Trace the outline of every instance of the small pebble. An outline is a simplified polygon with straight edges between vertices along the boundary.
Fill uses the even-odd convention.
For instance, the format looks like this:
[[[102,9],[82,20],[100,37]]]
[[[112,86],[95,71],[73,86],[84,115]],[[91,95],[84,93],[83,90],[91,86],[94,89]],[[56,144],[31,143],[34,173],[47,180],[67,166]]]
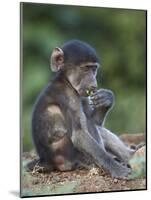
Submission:
[[[115,178],[113,181],[114,183],[118,183],[118,179]]]
[[[40,180],[36,179],[31,182],[35,185],[39,183],[39,181]]]

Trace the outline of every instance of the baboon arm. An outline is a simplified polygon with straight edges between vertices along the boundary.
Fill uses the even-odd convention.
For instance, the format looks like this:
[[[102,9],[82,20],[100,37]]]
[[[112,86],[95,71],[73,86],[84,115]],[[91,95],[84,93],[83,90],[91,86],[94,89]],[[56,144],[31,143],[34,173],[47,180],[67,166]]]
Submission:
[[[75,115],[76,116],[78,115],[72,114],[71,121],[72,119],[72,134],[71,139],[73,143],[73,144],[79,151],[88,153],[94,160],[96,164],[100,167],[102,167],[107,170],[115,177],[119,177],[126,176],[128,172],[126,167],[122,166],[116,161],[112,158],[110,154],[106,152],[104,148],[92,137],[87,128],[87,124],[85,116],[83,112],[82,111],[79,117],[79,122],[78,119],[74,119]],[[75,125],[76,123],[76,127]]]
[[[93,108],[93,105],[92,107],[88,98],[82,98],[82,103],[84,111],[85,115],[86,113],[87,118],[93,119],[94,124],[99,125],[100,125],[100,126],[104,124],[105,119],[108,112],[108,110],[102,107],[103,108],[96,109],[98,108]]]
[[[82,152],[87,153],[92,156],[92,157],[98,166],[101,167],[101,166],[110,171],[109,166],[107,164],[107,160],[109,159],[110,159],[106,152],[104,151],[94,139],[88,132],[81,130],[73,130],[71,139],[73,143],[73,144],[78,150]],[[108,159],[107,158],[108,156]]]
[[[106,117],[108,112],[106,109],[102,108],[99,109],[101,110],[96,109],[92,110],[91,116],[94,120],[95,124],[98,125],[103,126],[105,122]]]

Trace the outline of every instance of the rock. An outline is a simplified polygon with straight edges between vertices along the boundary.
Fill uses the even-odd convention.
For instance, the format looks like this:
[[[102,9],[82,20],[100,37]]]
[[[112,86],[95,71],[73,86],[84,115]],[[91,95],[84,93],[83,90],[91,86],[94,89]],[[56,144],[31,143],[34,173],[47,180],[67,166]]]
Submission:
[[[135,152],[135,153],[130,160],[129,163],[132,169],[132,172],[130,176],[129,175],[130,180],[132,177],[132,179],[137,178],[144,178],[146,175],[146,146],[144,146],[142,147]]]
[[[88,175],[88,176],[92,176],[100,174],[99,173],[99,169],[94,167],[90,169]]]
[[[115,178],[113,181],[114,183],[118,183],[118,179]]]
[[[146,146],[145,145],[143,146],[135,152],[134,156],[132,157],[146,157]]]

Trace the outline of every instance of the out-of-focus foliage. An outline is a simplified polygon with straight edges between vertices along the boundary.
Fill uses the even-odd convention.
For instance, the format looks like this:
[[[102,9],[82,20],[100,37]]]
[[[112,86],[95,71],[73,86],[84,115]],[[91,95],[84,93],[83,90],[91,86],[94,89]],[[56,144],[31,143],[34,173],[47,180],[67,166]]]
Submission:
[[[145,132],[145,107],[146,99],[145,95],[146,69],[146,15],[145,11],[135,10],[114,9],[104,8],[77,7],[60,5],[52,5],[24,3],[21,6],[21,18],[23,49],[23,65],[22,63],[23,81],[22,87],[23,95],[23,134],[24,150],[29,150],[31,147],[31,120],[32,108],[37,96],[42,89],[48,82],[52,75],[49,64],[49,60],[52,49],[57,46],[61,46],[66,41],[72,39],[79,39],[87,42],[96,48],[97,52],[101,59],[101,68],[97,77],[99,87],[107,88],[111,89],[115,93],[116,99],[115,107],[114,108],[107,118],[106,127],[117,133],[130,132],[128,133],[141,132]]]

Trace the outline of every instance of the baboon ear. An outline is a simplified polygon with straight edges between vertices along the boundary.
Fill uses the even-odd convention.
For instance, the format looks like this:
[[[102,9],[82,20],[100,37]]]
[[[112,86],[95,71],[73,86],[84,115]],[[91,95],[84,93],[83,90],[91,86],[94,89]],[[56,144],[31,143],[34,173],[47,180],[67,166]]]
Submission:
[[[51,62],[51,69],[53,72],[57,72],[58,71],[63,67],[64,63],[64,54],[62,49],[58,47],[56,47],[53,51],[51,57],[50,64]]]

